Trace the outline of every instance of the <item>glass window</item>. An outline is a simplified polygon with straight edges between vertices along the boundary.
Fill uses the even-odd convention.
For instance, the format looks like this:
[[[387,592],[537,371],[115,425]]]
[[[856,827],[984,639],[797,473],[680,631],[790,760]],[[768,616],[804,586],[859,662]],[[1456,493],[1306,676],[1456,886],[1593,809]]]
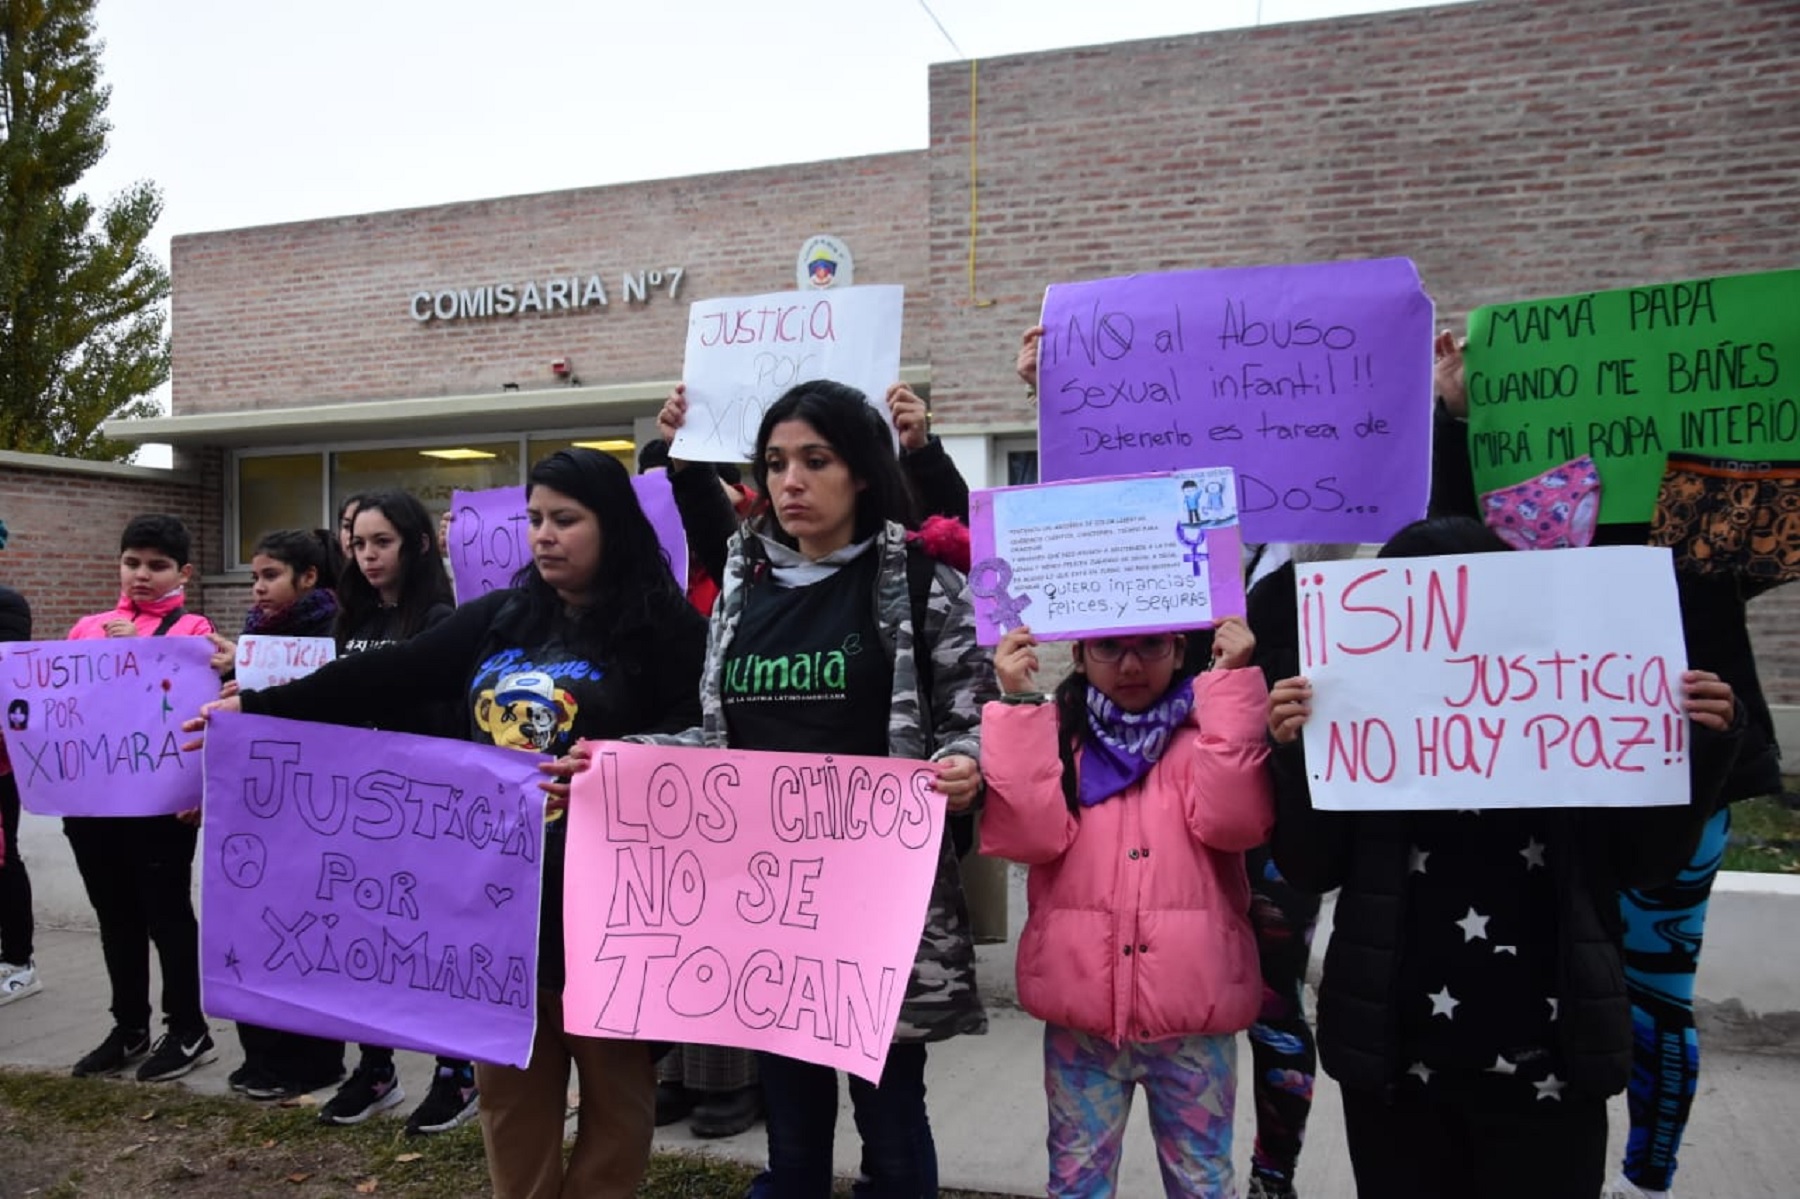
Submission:
[[[246,456],[237,459],[238,533],[238,564],[248,563],[258,542],[265,533],[286,529],[311,529],[324,526],[322,461],[318,452],[286,455]]]
[[[617,432],[596,432],[542,435],[531,436],[528,442],[527,463],[534,463],[559,450],[578,446],[596,449],[616,457],[631,474],[636,472],[637,446],[628,429]]]
[[[1011,450],[1006,453],[1006,473],[1008,486],[1033,485],[1039,483],[1038,468],[1038,452],[1034,450]]]
[[[390,489],[407,490],[421,501],[434,518],[450,508],[451,495],[454,490],[474,491],[521,484],[520,444],[515,437],[504,441],[460,443],[448,446],[415,446],[334,451],[331,455],[331,510],[334,514],[344,498],[354,493]]]

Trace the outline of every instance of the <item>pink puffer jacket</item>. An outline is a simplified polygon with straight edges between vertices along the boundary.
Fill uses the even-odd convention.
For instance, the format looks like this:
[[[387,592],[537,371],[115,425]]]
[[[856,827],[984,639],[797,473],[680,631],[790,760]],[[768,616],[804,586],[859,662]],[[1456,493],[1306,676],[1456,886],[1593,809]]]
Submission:
[[[116,619],[129,619],[137,629],[140,636],[152,636],[167,614],[185,605],[185,595],[180,589],[150,603],[139,604],[122,595],[115,609],[82,617],[71,629],[67,639],[91,639],[105,637],[104,625]],[[168,631],[169,636],[204,635],[214,631],[214,627],[208,618],[197,613],[185,612]]]
[[[1210,671],[1195,680],[1196,708],[1147,778],[1111,799],[1071,815],[1062,792],[1055,706],[989,703],[983,711],[981,767],[989,788],[981,825],[981,852],[1029,864],[1029,913],[1017,953],[1017,985],[1022,1006],[1040,1019],[1121,1043],[1242,1030],[1257,1018],[1262,994],[1242,852],[1266,841],[1274,815],[1265,764],[1267,690],[1259,669]]]

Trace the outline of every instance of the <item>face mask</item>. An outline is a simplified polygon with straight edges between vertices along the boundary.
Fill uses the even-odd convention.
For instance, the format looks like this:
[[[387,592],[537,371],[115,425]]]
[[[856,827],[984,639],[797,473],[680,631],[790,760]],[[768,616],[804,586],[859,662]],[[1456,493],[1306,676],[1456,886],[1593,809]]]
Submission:
[[[1600,503],[1600,479],[1592,457],[1583,456],[1521,483],[1484,494],[1481,499],[1483,519],[1505,542],[1520,550],[1584,547],[1592,545]]]

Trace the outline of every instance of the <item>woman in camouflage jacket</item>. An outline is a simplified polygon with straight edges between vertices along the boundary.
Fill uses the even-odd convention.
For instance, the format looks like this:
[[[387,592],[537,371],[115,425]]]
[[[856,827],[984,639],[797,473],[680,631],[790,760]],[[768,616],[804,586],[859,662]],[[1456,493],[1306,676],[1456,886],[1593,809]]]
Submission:
[[[940,764],[938,784],[952,811],[968,809],[979,792],[978,754],[981,705],[997,695],[991,662],[977,644],[965,577],[907,542],[912,503],[888,434],[859,391],[831,382],[797,386],[770,407],[759,428],[754,471],[762,508],[728,541],[702,682],[703,724],[679,736],[653,738],[659,743],[823,753],[860,753],[933,760]],[[925,1043],[987,1030],[975,982],[973,942],[959,867],[949,839],[943,837],[925,924],[881,1085],[850,1079],[872,1196],[935,1195],[936,1164],[924,1102]],[[766,1195],[812,1199],[829,1193],[837,1102],[834,1070],[760,1054],[768,1117],[770,1168]],[[805,692],[757,666],[786,654],[814,654],[844,649],[841,685]],[[717,485],[683,486],[691,470],[676,477],[677,500],[697,552],[715,538],[720,518]],[[874,643],[882,654],[857,652]]]

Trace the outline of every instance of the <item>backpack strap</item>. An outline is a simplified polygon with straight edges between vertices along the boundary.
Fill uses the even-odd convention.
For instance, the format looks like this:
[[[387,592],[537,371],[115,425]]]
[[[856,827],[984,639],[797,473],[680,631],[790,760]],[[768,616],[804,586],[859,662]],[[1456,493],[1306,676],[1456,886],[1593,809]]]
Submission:
[[[925,631],[929,605],[929,596],[936,569],[936,560],[915,544],[908,542],[906,554],[907,578],[911,620],[914,636],[914,659],[923,710],[929,711],[933,687],[932,645],[927,642]]]
[[[185,606],[179,606],[165,615],[157,627],[150,635],[155,636],[165,636],[181,618],[186,615]]]

